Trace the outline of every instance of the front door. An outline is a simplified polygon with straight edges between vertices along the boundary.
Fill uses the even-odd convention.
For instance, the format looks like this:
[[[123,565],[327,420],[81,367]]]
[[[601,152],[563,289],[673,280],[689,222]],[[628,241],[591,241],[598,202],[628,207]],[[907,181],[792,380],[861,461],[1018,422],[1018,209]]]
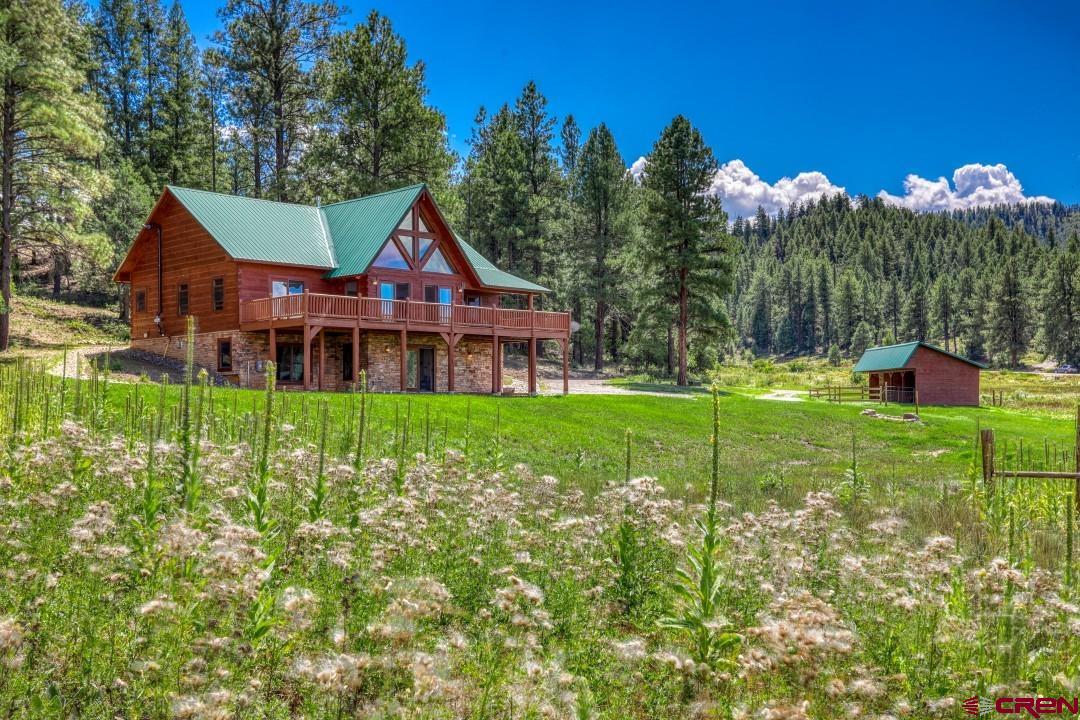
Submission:
[[[419,367],[418,390],[426,392],[433,392],[435,388],[434,376],[435,358],[435,352],[433,348],[419,348]]]

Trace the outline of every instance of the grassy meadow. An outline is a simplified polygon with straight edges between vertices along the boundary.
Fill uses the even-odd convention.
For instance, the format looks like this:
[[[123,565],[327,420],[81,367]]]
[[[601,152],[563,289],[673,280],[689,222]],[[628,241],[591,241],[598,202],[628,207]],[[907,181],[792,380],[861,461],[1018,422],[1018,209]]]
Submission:
[[[0,365],[3,452],[0,480],[0,717],[348,718],[678,718],[955,717],[969,695],[1075,695],[1080,689],[1080,633],[1071,481],[1016,481],[985,487],[976,460],[977,428],[996,430],[1001,466],[1071,466],[1074,434],[1067,401],[1014,384],[1003,388],[1013,407],[923,408],[919,424],[864,417],[861,406],[763,399],[768,391],[843,376],[822,367],[731,369],[714,396],[704,389],[669,394],[513,398],[289,393],[208,387],[200,378],[183,385],[112,382],[106,373],[77,382],[44,372],[42,364],[27,359]],[[646,377],[622,383],[664,393]]]

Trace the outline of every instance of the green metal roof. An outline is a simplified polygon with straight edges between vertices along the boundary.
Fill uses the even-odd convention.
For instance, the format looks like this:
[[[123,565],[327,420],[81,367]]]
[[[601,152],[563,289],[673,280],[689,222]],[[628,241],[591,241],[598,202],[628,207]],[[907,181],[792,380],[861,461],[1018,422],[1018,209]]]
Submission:
[[[330,278],[357,275],[364,273],[386,241],[424,189],[424,185],[420,184],[325,206],[321,209],[331,236],[334,240],[338,263],[326,276]]]
[[[879,371],[900,369],[905,368],[918,347],[922,346],[980,368],[987,366],[923,341],[913,341],[905,343],[870,348],[865,351],[854,368],[855,372]]]
[[[523,279],[501,270],[496,267],[455,232],[455,236],[468,261],[473,268],[484,285],[492,287],[539,292],[549,292],[547,288]]]
[[[423,183],[320,207],[271,201],[171,186],[167,188],[231,256],[236,259],[325,268],[327,278],[346,277],[364,273],[404,216],[425,189]],[[547,288],[500,270],[459,236],[455,235],[467,260],[484,286],[528,292],[546,292]]]
[[[225,250],[229,255],[237,259],[327,268],[336,266],[331,244],[318,209],[314,207],[169,186],[168,189]]]

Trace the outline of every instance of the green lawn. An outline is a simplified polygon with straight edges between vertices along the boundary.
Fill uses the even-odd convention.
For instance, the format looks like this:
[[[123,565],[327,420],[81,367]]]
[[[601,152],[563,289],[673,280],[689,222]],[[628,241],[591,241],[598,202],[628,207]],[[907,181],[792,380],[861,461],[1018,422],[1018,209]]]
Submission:
[[[710,398],[702,391],[679,397],[636,395],[589,395],[514,397],[443,395],[370,395],[366,443],[370,454],[397,457],[404,437],[408,455],[418,452],[440,453],[444,446],[466,451],[475,467],[526,462],[536,473],[554,475],[563,485],[581,488],[590,496],[625,475],[626,431],[631,433],[631,474],[655,476],[674,496],[703,497],[709,468]],[[835,489],[851,466],[853,437],[857,468],[883,503],[902,506],[935,502],[943,487],[955,489],[973,476],[972,462],[977,427],[992,427],[1013,453],[1022,438],[1028,450],[1071,446],[1073,423],[1060,416],[998,408],[922,408],[922,423],[902,423],[861,416],[862,405],[837,405],[819,401],[787,402],[759,399],[759,388],[726,388],[721,397],[721,470],[727,484],[727,498],[739,509],[758,510],[771,500],[793,506],[809,490]],[[355,447],[359,394],[278,393],[278,418],[315,445],[318,435],[317,408],[325,402],[330,412],[329,434],[332,451],[344,456]],[[260,391],[213,389],[214,424],[210,433],[221,443],[241,440],[264,401]],[[156,404],[156,388],[114,384],[109,387],[110,405],[118,416],[128,407]],[[167,404],[173,405],[180,389],[170,387]],[[928,516],[911,507],[911,514],[925,524]],[[903,406],[890,406],[883,411],[902,414]]]

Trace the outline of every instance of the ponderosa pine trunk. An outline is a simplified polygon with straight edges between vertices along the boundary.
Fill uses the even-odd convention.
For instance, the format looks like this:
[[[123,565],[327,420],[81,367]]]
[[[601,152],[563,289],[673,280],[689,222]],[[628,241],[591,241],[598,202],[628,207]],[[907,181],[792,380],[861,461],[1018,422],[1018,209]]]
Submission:
[[[687,336],[688,302],[687,270],[684,266],[679,272],[679,306],[678,349],[678,372],[677,385],[684,386],[688,385],[687,372]]]
[[[606,310],[606,303],[602,300],[598,299],[596,303],[595,316],[595,337],[594,370],[597,372],[602,372],[604,368],[604,330]]]
[[[5,88],[3,108],[0,112],[0,151],[0,196],[0,235],[2,235],[2,246],[0,250],[0,326],[0,351],[8,350],[10,339],[11,296],[13,209],[14,205],[13,186],[16,123],[16,89],[12,80],[8,80]]]

